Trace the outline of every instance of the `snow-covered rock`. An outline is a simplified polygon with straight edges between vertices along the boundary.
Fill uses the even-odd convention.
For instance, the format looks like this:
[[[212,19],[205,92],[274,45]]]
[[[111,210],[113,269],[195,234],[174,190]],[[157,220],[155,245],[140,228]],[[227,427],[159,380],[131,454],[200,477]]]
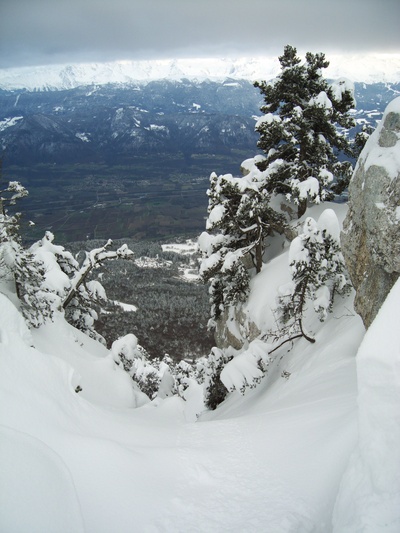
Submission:
[[[400,102],[400,98],[396,98],[387,107],[383,118],[380,124],[368,140],[359,158],[349,189],[349,211],[345,221],[342,236],[343,252],[352,282],[357,292],[355,303],[356,310],[362,317],[366,328],[370,325],[400,273]]]

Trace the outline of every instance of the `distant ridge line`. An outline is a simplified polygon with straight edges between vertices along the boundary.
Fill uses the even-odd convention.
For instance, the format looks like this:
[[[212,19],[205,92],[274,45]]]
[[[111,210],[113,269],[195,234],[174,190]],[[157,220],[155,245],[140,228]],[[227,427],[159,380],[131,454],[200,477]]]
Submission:
[[[277,57],[262,56],[258,57],[244,57],[235,59],[221,58],[207,58],[156,60],[122,61],[103,63],[92,63],[53,65],[0,69],[0,88],[7,90],[25,89],[30,90],[59,90],[91,85],[103,85],[109,83],[127,84],[148,82],[161,79],[180,80],[185,78],[201,81],[222,81],[229,78],[238,80],[242,79],[252,81],[264,79],[268,80],[273,78],[279,73],[280,67]],[[323,72],[327,78],[347,77],[355,82],[376,83],[400,83],[400,54],[376,54],[330,55],[326,54],[331,65]]]

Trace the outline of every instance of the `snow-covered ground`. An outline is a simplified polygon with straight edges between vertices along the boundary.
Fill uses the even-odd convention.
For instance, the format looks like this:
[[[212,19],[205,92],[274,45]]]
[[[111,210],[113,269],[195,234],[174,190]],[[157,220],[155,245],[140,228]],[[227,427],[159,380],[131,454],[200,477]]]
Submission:
[[[113,301],[115,305],[119,305],[124,311],[132,312],[136,312],[137,311],[137,307],[134,305],[121,302],[117,301]]]
[[[197,252],[198,247],[195,241],[189,239],[183,243],[171,243],[162,245],[162,250],[165,252],[173,252],[184,255],[192,255]]]
[[[31,333],[11,301],[0,293],[0,502],[0,532],[86,532],[90,533],[131,532],[227,532],[316,533],[343,532],[395,533],[400,531],[400,483],[399,479],[400,399],[399,333],[396,324],[400,287],[398,283],[366,336],[361,319],[354,313],[351,296],[339,301],[324,324],[314,316],[307,324],[317,341],[312,345],[302,338],[291,347],[288,343],[277,352],[271,369],[260,385],[243,396],[234,391],[216,411],[203,412],[196,422],[193,415],[201,406],[196,391],[191,395],[149,401],[134,388],[128,375],[114,362],[110,351],[68,325],[61,317]],[[248,312],[262,320],[271,304],[271,278],[277,285],[286,277],[287,250],[270,263],[252,283]]]
[[[188,256],[195,256],[198,252],[198,243],[188,238],[184,243],[170,243],[161,245],[164,252],[173,252],[181,255]],[[180,278],[188,282],[196,282],[200,280],[198,264],[197,265],[194,258],[192,263],[188,268],[186,264],[182,264],[177,268],[179,268]]]

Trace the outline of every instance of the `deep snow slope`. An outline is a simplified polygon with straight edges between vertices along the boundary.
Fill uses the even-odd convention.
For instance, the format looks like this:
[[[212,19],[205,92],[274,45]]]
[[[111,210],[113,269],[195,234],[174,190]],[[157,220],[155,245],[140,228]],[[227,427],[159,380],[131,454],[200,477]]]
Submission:
[[[358,399],[359,411],[358,415],[359,435],[357,446],[352,456],[341,484],[334,515],[335,533],[398,533],[400,529],[400,348],[400,333],[398,325],[400,294],[400,279],[392,289],[374,321],[368,330],[357,353],[358,383]]]
[[[38,532],[83,531],[98,533],[139,531],[144,532],[328,532],[332,529],[332,514],[341,478],[357,441],[357,395],[355,355],[364,333],[361,321],[352,309],[352,298],[340,300],[324,325],[311,316],[307,325],[318,341],[313,345],[301,340],[292,346],[286,345],[278,351],[271,370],[258,387],[243,396],[233,392],[216,411],[203,413],[196,423],[192,421],[193,404],[176,397],[149,402],[133,389],[122,370],[114,364],[107,351],[66,324],[60,317],[52,324],[30,333],[12,303],[0,293],[0,416],[2,443],[0,466],[0,501],[7,503],[0,516],[0,531]],[[277,273],[287,268],[287,254],[283,253],[269,265],[270,279],[281,280]],[[261,276],[252,286],[260,314],[260,291],[266,289],[266,280]],[[75,392],[77,385],[82,387],[82,392]]]

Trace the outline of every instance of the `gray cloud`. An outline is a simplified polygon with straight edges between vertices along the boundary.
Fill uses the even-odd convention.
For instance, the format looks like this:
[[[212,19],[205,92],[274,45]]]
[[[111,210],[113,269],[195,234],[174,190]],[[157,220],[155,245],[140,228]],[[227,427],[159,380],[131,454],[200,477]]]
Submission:
[[[6,67],[54,63],[183,57],[234,56],[279,54],[285,44],[290,43],[302,50],[332,52],[400,52],[398,25],[400,18],[400,2],[395,0],[161,0],[3,0],[0,7],[0,67]]]

